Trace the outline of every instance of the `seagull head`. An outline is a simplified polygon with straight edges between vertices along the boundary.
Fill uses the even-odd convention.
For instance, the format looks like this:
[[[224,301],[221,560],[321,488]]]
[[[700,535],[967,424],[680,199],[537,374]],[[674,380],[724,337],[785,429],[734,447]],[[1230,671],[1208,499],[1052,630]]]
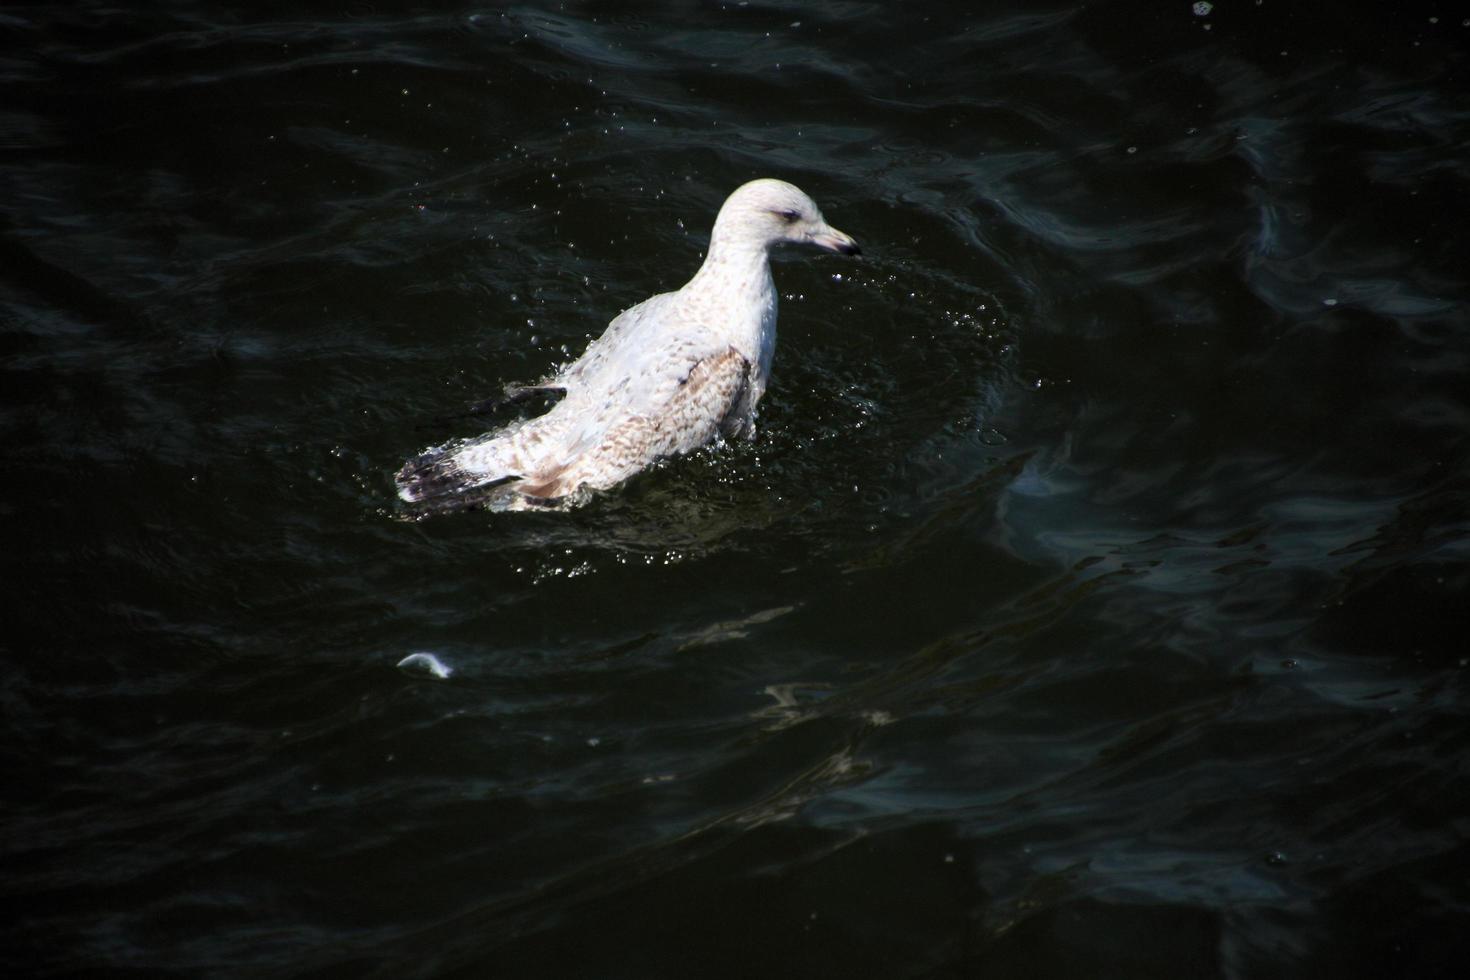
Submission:
[[[797,187],[782,180],[766,178],[749,182],[736,189],[726,200],[717,217],[712,238],[768,249],[773,246],[786,243],[809,244],[829,251],[850,255],[860,254],[859,246],[851,237],[828,224],[814,201]]]

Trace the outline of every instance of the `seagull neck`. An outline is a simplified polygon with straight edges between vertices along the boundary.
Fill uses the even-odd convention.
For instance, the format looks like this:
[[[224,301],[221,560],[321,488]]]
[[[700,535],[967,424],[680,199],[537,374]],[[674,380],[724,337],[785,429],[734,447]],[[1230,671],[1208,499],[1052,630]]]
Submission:
[[[732,240],[721,235],[717,229],[711,240],[708,253],[702,265],[693,278],[691,284],[717,279],[749,283],[769,279],[769,249],[765,243],[754,244]]]

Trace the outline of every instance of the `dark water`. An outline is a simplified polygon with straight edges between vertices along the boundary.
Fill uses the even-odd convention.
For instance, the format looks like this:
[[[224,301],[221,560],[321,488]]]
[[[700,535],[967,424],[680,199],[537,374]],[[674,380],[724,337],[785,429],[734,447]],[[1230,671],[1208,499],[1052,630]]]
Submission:
[[[4,794],[0,830],[5,974],[644,977],[1462,977],[1469,960],[1470,296],[1470,12],[1450,3],[1391,4],[1132,2],[1077,4],[566,4],[520,7],[158,3],[9,5],[0,10],[0,425],[4,435]],[[615,312],[690,275],[724,195],[766,174],[798,182],[866,255],[783,257],[781,339],[758,440],[669,463],[575,513],[398,518],[390,475],[405,456],[477,423],[446,416],[574,355]],[[411,651],[431,651],[454,670],[444,681],[395,667]]]

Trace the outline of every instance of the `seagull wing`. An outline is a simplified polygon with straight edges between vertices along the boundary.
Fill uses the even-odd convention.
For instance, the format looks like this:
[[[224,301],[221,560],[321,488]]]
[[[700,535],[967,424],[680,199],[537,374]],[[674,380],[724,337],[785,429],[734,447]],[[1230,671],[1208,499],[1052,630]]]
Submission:
[[[656,295],[624,311],[611,321],[602,335],[592,341],[582,355],[559,370],[554,376],[542,383],[544,387],[570,390],[582,384],[596,384],[596,378],[603,371],[621,362],[636,358],[638,350],[650,340],[649,335],[663,329],[664,311],[672,302],[677,293],[670,292]]]
[[[690,451],[707,443],[718,433],[740,423],[730,417],[743,402],[750,378],[750,361],[732,346],[719,352],[690,362],[688,370],[637,411],[611,423],[591,426],[569,446],[560,465],[528,477],[514,489],[530,497],[553,498],[563,496],[584,485],[599,488],[612,487],[658,458]]]

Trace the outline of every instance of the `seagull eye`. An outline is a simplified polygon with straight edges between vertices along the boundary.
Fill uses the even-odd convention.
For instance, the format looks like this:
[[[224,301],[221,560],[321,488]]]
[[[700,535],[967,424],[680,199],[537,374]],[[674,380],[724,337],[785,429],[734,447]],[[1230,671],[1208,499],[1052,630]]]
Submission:
[[[801,217],[800,212],[794,209],[781,209],[773,212],[789,224],[794,223]]]

